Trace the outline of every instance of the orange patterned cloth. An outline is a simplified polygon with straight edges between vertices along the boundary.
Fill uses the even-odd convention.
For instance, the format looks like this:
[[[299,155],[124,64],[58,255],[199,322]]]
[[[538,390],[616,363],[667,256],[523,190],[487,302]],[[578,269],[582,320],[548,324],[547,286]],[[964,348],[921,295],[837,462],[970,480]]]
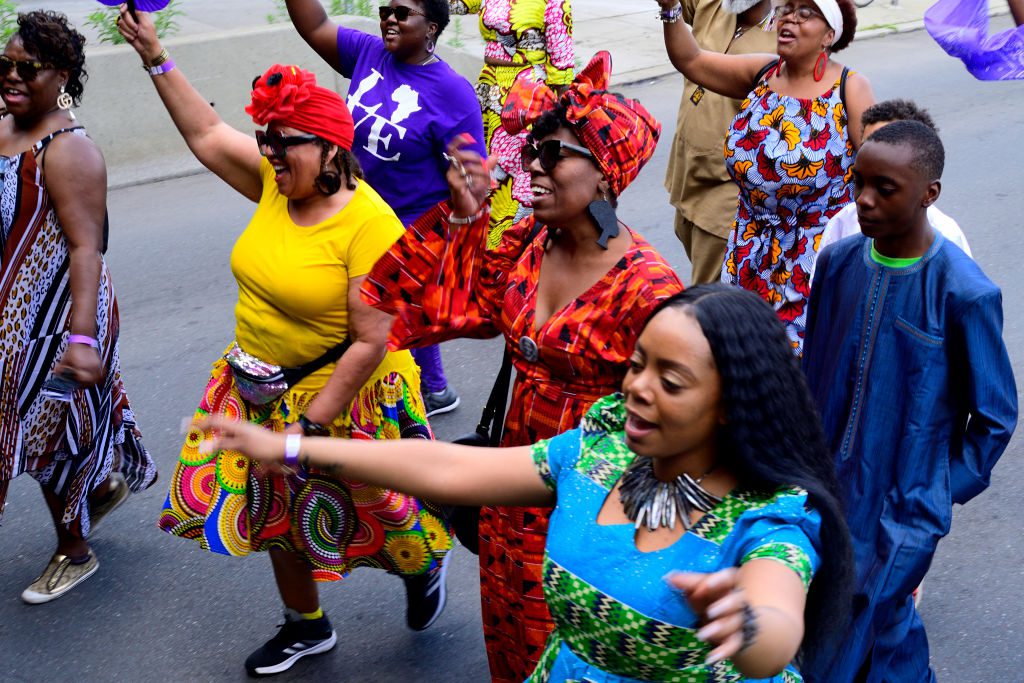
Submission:
[[[560,105],[566,107],[566,117],[581,142],[594,154],[594,158],[617,197],[634,180],[648,160],[653,156],[661,131],[661,125],[639,102],[607,91],[611,73],[611,55],[601,50],[560,96],[543,81],[537,81],[530,72],[524,72],[512,87],[506,99],[501,116],[503,126],[509,134],[515,135],[533,124],[545,113]]]
[[[546,236],[544,227],[527,243],[534,224],[532,215],[508,230],[497,250],[485,249],[489,217],[485,214],[469,226],[451,226],[448,221],[450,209],[443,203],[420,218],[378,262],[362,287],[364,301],[397,316],[389,341],[389,348],[410,348],[463,337],[482,338],[505,335],[517,373],[505,426],[502,446],[528,445],[575,427],[594,401],[619,389],[639,331],[657,303],[682,289],[680,281],[665,260],[639,235],[629,230],[633,245],[618,263],[592,287],[537,328],[534,323],[537,287]],[[493,681],[521,683],[533,671],[552,626],[542,594],[542,561],[549,510],[528,508],[485,508],[481,518],[480,557],[483,624]],[[518,340],[532,338],[540,352],[535,363],[524,357]]]

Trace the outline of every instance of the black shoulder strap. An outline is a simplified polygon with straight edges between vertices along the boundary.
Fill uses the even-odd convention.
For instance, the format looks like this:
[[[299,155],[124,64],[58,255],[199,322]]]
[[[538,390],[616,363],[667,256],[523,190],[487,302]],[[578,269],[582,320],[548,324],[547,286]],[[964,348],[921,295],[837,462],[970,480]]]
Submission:
[[[282,375],[289,387],[293,387],[303,379],[325,366],[340,359],[351,345],[351,339],[347,336],[346,338],[326,351],[319,357],[296,368],[282,368]]]
[[[37,156],[53,139],[62,134],[78,130],[84,129],[84,126],[73,126],[69,127],[63,128],[53,132],[40,140],[34,145],[34,152]]]
[[[781,60],[775,60],[765,65],[757,74],[752,85],[756,88],[763,78],[772,71],[772,69],[779,65]]]
[[[502,363],[482,414],[477,430],[481,434],[487,434],[489,439],[489,446],[496,447],[500,444],[503,433],[504,422],[513,367],[511,351],[506,340],[504,348]],[[535,221],[524,243],[524,250],[532,244],[543,228],[543,224]]]
[[[843,104],[845,109],[846,105],[846,87],[850,69],[844,66],[840,79],[840,100]]]
[[[32,150],[35,157],[39,158],[50,142],[58,136],[62,134],[78,130],[84,129],[84,126],[74,126],[63,128],[53,132],[40,140],[33,145]],[[45,173],[45,156],[39,160],[39,169]]]

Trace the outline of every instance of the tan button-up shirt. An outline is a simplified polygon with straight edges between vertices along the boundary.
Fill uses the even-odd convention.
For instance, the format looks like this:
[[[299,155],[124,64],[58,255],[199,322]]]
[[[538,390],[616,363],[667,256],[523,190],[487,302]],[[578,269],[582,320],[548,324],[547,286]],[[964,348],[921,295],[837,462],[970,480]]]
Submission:
[[[738,112],[741,102],[703,89],[697,96],[698,86],[687,81],[679,110],[677,129],[669,159],[665,185],[670,194],[670,201],[684,217],[706,231],[724,238],[728,237],[736,212],[738,189],[726,171],[723,148],[727,129]],[[735,54],[763,53],[776,54],[776,34],[755,26],[733,41],[737,26],[737,16],[722,9],[720,0],[683,0],[683,19],[692,26],[695,38],[704,49]]]

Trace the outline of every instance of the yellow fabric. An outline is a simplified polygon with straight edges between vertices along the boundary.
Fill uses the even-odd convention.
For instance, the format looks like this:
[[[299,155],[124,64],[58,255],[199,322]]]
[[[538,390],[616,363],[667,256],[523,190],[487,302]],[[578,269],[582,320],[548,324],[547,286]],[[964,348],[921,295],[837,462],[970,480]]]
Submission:
[[[729,237],[737,207],[738,188],[727,173],[722,150],[727,130],[738,112],[741,102],[705,90],[696,105],[692,101],[698,85],[686,81],[679,111],[677,129],[670,153],[665,183],[672,204],[680,211],[682,218],[693,222],[705,231],[723,238]],[[738,16],[723,10],[720,0],[686,0],[683,4],[683,20],[692,25],[695,39],[705,49],[733,54],[766,53],[765,64],[769,63],[776,51],[776,34],[754,26],[733,42]]]
[[[338,214],[314,226],[299,226],[290,218],[287,199],[278,192],[272,167],[263,159],[260,169],[264,190],[254,216],[232,250],[231,267],[240,292],[236,306],[236,340],[243,349],[265,361],[287,367],[296,367],[314,359],[348,335],[348,280],[366,275],[375,263],[405,230],[391,209],[367,183],[361,180],[351,200]],[[368,384],[392,372],[416,376],[412,355],[404,351],[388,353],[369,380]],[[323,387],[333,370],[333,363],[302,380],[293,391],[317,391]]]
[[[305,613],[299,613],[303,620],[315,620],[323,617],[324,613],[322,607],[318,607],[318,608],[315,612]]]

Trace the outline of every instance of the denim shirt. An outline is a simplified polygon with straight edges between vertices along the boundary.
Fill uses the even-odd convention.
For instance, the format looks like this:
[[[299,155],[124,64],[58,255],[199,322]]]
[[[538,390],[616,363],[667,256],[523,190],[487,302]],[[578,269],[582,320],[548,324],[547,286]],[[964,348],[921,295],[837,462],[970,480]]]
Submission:
[[[811,295],[803,367],[823,420],[826,438],[835,457],[854,546],[858,576],[851,634],[837,667],[830,670],[827,680],[851,680],[870,651],[872,659],[871,680],[929,680],[928,653],[920,621],[908,599],[927,571],[938,542],[949,531],[953,503],[964,503],[988,487],[990,472],[1008,444],[1017,421],[1017,395],[1013,372],[1002,337],[1001,292],[969,257],[936,232],[931,248],[916,264],[894,270],[870,259],[871,240],[861,235],[845,239],[820,252]],[[913,652],[896,652],[918,626],[921,631]]]

